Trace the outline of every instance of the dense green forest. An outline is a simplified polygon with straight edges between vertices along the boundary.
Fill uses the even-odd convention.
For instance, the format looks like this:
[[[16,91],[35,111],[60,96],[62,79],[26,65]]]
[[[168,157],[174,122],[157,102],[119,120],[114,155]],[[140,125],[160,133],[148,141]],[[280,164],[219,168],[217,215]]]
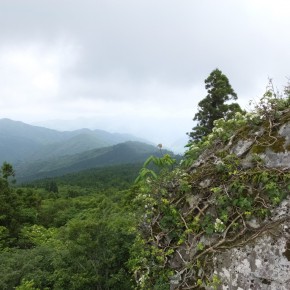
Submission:
[[[1,169],[0,190],[0,250],[0,289],[117,289],[132,289],[135,284],[127,267],[131,247],[135,237],[136,224],[131,203],[133,191],[128,189],[136,177],[141,165],[128,165],[92,170],[53,179],[40,180],[36,182],[18,187],[11,185],[13,170],[5,163]]]

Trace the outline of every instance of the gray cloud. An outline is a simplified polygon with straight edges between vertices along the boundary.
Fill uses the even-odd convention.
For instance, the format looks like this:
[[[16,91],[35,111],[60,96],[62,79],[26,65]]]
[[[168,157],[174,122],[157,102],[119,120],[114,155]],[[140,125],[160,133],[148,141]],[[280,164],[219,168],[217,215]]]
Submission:
[[[290,20],[287,14],[290,8],[290,4],[284,0],[271,1],[253,0],[222,1],[162,0],[157,1],[149,0],[85,0],[81,1],[57,0],[1,0],[0,5],[0,103],[6,116],[14,117],[18,114],[20,119],[33,121],[33,114],[36,120],[44,119],[59,118],[55,112],[62,113],[58,110],[51,111],[57,102],[59,108],[69,108],[74,114],[63,112],[61,116],[78,117],[84,114],[92,116],[91,108],[95,108],[96,116],[110,111],[119,121],[124,115],[137,111],[141,115],[148,114],[154,119],[153,113],[162,115],[165,105],[167,112],[174,114],[175,107],[183,114],[183,120],[173,132],[182,134],[190,129],[191,119],[195,113],[196,105],[206,94],[203,81],[214,68],[219,67],[229,78],[243,105],[250,99],[258,97],[263,91],[269,76],[273,78],[278,87],[282,86],[289,75],[290,59],[290,40],[287,36],[290,25]],[[165,114],[160,126],[160,135],[169,128],[169,114]],[[18,102],[31,107],[42,114],[24,113],[29,111],[29,107],[22,111],[13,105]],[[118,111],[122,103],[125,107],[121,115]],[[153,124],[147,123],[148,133]],[[79,110],[73,109],[79,106]]]

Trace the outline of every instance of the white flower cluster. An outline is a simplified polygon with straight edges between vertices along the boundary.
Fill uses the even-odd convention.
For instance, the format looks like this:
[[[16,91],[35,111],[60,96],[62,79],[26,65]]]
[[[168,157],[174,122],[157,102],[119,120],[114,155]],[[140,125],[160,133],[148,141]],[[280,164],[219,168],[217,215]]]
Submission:
[[[215,232],[219,232],[221,233],[225,230],[225,226],[223,222],[218,218],[217,218],[215,222],[214,229],[215,227]]]
[[[252,121],[253,120],[257,118],[260,118],[260,115],[256,113],[246,113],[245,116],[246,120]]]
[[[200,149],[199,148],[196,144],[194,144],[190,146],[190,150],[192,151],[196,151]]]
[[[220,127],[219,128],[215,127],[214,127],[212,131],[215,133],[219,134],[224,132],[224,129]]]

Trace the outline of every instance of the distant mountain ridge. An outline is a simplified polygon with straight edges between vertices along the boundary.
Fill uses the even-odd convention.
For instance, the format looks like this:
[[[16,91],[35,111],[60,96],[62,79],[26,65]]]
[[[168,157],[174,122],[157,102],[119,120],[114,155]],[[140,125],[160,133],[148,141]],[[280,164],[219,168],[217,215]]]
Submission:
[[[16,180],[19,182],[29,181],[41,178],[61,176],[68,173],[72,173],[93,168],[102,168],[102,167],[137,163],[142,164],[150,155],[161,156],[165,153],[172,153],[166,150],[161,151],[155,146],[138,141],[141,140],[134,136],[126,134],[111,133],[101,130],[80,129],[73,131],[59,131],[42,127],[30,125],[25,123],[8,119],[0,119],[0,164],[6,161],[12,164],[16,172]]]
[[[0,163],[6,161],[15,164],[30,160],[28,161],[46,160],[51,158],[55,158],[67,155],[71,155],[94,149],[111,146],[120,143],[128,141],[138,141],[143,140],[132,135],[115,133],[111,133],[101,130],[80,129],[73,131],[64,131],[64,132],[37,126],[30,125],[19,121],[14,121],[6,118],[4,119],[0,119]]]
[[[164,153],[171,153],[165,150],[161,153],[157,147],[137,141],[129,141],[127,142],[121,143],[112,146],[95,149],[72,155],[62,156],[62,157],[36,161],[19,163],[15,168],[16,172],[16,178],[18,182],[33,180],[43,178],[59,176],[70,173],[82,171],[87,169],[104,167],[114,165],[142,163],[151,155],[160,156]]]

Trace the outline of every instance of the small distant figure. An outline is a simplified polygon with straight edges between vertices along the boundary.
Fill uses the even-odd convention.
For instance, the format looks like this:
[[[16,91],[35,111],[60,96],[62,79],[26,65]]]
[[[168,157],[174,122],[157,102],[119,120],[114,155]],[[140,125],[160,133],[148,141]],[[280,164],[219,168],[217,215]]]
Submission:
[[[156,146],[161,150],[162,148],[162,144],[161,143]]]

